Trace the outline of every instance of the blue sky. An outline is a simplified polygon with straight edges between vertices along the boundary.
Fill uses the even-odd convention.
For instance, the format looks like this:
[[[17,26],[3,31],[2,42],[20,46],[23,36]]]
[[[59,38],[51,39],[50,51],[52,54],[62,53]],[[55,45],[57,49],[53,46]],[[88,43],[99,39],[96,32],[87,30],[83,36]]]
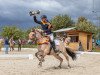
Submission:
[[[41,14],[38,16],[38,20],[40,17],[40,15],[44,14],[46,14],[50,20],[52,18],[56,15],[61,14],[67,14],[71,16],[74,21],[76,21],[79,16],[84,16],[88,19],[96,24],[98,24],[97,16],[100,16],[100,10],[99,6],[100,4],[100,0],[94,0],[94,6],[93,4],[93,0],[0,0],[0,26],[9,25],[18,25],[16,26],[23,28],[21,27],[26,28],[31,27],[35,25],[37,25],[37,24],[33,22],[33,18],[30,16],[29,15],[29,11],[32,10],[41,10]],[[96,13],[91,12],[93,11],[96,11]]]

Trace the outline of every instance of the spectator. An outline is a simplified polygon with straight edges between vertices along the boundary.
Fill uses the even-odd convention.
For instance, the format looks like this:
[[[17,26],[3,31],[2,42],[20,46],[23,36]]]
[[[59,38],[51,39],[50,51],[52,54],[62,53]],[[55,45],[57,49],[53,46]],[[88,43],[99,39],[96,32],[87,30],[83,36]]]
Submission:
[[[18,39],[18,51],[21,51],[22,40],[20,39]]]
[[[78,51],[84,51],[81,41],[79,39],[79,44]]]
[[[5,46],[5,54],[8,54],[9,45],[9,41],[8,38],[5,38],[4,44]]]

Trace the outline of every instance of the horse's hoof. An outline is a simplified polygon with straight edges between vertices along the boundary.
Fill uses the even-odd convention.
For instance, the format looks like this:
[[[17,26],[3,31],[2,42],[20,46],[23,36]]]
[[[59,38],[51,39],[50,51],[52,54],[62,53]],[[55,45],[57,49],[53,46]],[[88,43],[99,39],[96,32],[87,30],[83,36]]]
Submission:
[[[68,65],[69,68],[72,68],[70,67],[72,66]]]
[[[41,68],[42,66],[42,64],[41,62],[38,64]]]
[[[38,68],[42,67],[43,66],[38,64]]]
[[[42,62],[46,61],[44,60],[43,58]]]
[[[61,66],[56,66],[58,67],[54,67],[54,69],[61,69]]]
[[[40,67],[42,67],[42,65],[37,65]]]
[[[36,58],[37,57],[37,53],[35,53]]]
[[[61,69],[61,66],[59,66],[57,67]]]

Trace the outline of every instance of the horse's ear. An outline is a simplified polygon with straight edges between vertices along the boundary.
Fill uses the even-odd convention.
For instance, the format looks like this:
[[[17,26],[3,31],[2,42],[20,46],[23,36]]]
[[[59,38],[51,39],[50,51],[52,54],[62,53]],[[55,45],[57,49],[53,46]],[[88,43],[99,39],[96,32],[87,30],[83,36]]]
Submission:
[[[42,33],[45,31],[41,30]]]
[[[43,30],[41,29],[36,29],[40,32],[43,32]]]
[[[37,30],[35,29],[34,29],[35,31]]]

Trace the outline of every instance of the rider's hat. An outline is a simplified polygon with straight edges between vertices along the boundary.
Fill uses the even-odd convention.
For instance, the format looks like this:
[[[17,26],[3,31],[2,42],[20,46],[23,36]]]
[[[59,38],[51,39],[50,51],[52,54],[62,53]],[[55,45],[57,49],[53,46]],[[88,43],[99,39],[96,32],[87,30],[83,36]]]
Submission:
[[[42,14],[41,19],[43,18],[47,18],[47,16],[45,15],[43,15]]]

